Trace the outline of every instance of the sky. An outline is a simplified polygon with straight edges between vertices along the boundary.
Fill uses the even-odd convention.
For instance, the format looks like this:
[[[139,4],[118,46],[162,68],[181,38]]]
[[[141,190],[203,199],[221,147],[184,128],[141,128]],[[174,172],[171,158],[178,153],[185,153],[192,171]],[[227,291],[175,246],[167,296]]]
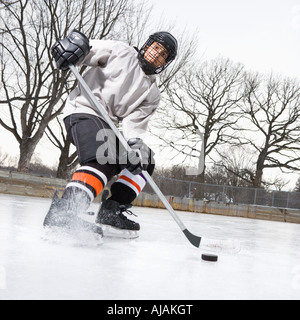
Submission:
[[[203,59],[210,59],[220,55],[245,64],[246,68],[255,71],[280,73],[292,77],[298,77],[300,69],[300,1],[292,0],[215,0],[208,1],[200,0],[187,0],[183,1],[171,0],[152,0],[158,16],[161,11],[167,20],[174,21],[175,19],[179,30],[185,26],[192,32],[196,29],[199,40],[199,54],[203,55]]]
[[[246,69],[263,73],[270,73],[281,74],[287,77],[300,77],[300,0],[209,0],[149,0],[147,4],[154,4],[153,13],[157,20],[162,18],[164,22],[175,23],[178,34],[182,29],[191,34],[197,33],[199,46],[197,54],[200,61],[213,59],[219,56],[229,58],[234,62],[244,63]],[[18,146],[12,136],[0,128],[0,149],[12,155],[18,155]],[[55,148],[48,151],[49,145],[43,142],[37,149],[37,155],[48,160],[52,164],[57,161],[57,154]]]

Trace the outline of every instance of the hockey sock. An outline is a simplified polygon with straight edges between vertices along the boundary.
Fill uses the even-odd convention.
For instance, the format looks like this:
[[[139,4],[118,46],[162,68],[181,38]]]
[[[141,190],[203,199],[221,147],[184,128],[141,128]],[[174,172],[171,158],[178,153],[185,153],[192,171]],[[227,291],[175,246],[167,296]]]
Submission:
[[[122,172],[118,180],[112,185],[111,190],[112,195],[110,199],[116,201],[122,205],[131,204],[141,192],[146,185],[147,182],[143,174],[138,175],[134,175],[126,169],[122,171]]]
[[[87,165],[79,168],[74,174],[71,182],[67,185],[66,189],[71,188],[76,188],[82,190],[86,194],[87,194],[91,202],[101,193],[107,183],[107,179],[106,175],[92,166]]]

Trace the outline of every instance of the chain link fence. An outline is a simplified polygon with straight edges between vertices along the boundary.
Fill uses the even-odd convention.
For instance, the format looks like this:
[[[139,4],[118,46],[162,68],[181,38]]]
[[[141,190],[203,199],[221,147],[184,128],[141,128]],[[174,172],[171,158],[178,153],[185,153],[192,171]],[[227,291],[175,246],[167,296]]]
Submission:
[[[267,206],[274,207],[296,209],[300,209],[300,192],[293,192],[275,191],[262,189],[239,187],[205,184],[162,177],[154,176],[154,180],[162,191],[164,195],[185,198],[190,198],[203,200],[204,199],[221,203],[244,204]],[[144,191],[148,193],[154,193],[148,184]]]

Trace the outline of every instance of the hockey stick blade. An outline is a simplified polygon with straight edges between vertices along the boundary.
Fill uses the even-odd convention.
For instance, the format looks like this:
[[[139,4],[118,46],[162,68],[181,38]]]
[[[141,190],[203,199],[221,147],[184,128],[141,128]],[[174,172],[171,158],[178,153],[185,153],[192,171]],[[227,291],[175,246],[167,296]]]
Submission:
[[[184,231],[183,229],[183,232],[192,245],[193,245],[198,248],[200,247],[200,245],[202,238],[197,236],[196,236],[189,231],[190,230],[185,229]]]

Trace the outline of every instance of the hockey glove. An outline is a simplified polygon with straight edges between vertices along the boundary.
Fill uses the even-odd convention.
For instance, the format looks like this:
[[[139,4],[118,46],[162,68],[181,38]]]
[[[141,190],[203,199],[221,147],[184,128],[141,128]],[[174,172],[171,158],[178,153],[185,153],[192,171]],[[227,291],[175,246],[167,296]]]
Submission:
[[[56,62],[57,68],[63,70],[67,70],[70,64],[76,65],[76,64],[81,62],[84,58],[90,51],[89,39],[82,33],[74,29],[65,39],[59,40],[55,43],[51,49],[51,53],[54,58]]]
[[[133,138],[128,141],[128,145],[130,146],[132,150],[128,152],[126,150],[126,164],[120,164],[121,168],[125,170],[125,168],[133,174],[136,175],[140,174],[143,171],[147,171],[149,165],[154,164],[154,153],[141,139],[137,138]],[[124,154],[123,157],[120,157],[124,159]]]

